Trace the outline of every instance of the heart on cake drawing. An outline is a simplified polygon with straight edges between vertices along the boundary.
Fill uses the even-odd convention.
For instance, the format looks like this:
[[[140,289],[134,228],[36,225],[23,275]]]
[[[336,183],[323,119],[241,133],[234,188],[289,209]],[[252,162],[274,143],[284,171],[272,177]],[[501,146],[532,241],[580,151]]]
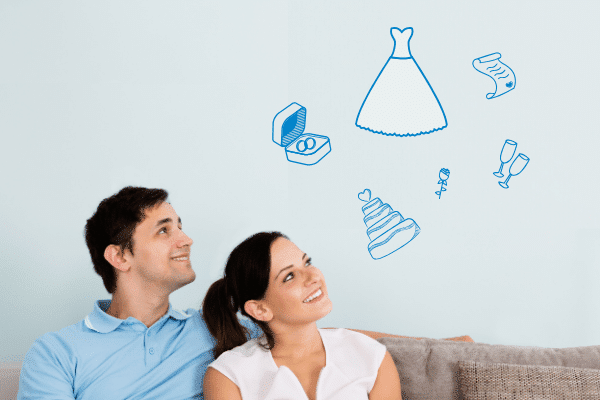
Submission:
[[[367,202],[369,202],[371,198],[371,192],[369,189],[365,189],[364,191],[358,194],[358,198],[362,201]]]

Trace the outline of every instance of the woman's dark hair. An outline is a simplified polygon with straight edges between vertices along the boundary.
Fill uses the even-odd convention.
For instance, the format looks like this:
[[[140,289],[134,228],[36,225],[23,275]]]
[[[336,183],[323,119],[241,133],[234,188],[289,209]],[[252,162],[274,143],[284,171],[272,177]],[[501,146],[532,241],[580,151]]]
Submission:
[[[264,348],[272,349],[274,345],[274,336],[266,322],[256,320],[245,311],[244,306],[247,300],[259,300],[263,299],[268,286],[271,266],[271,245],[278,238],[288,238],[280,232],[261,232],[251,236],[235,247],[228,258],[223,277],[212,284],[203,300],[202,309],[203,318],[210,332],[217,339],[217,344],[213,351],[215,359],[221,354],[247,342],[248,338],[248,331],[239,321],[236,314],[239,310],[243,315],[248,317],[261,328],[267,341],[266,345],[261,343]]]
[[[145,217],[145,211],[167,200],[168,192],[162,189],[150,189],[142,187],[135,187],[127,186],[112,196],[102,200],[93,216],[87,220],[84,230],[85,238],[96,273],[102,277],[105,287],[110,294],[116,290],[116,274],[114,268],[104,257],[105,249],[110,245],[116,245],[120,247],[122,254],[127,248],[133,255],[133,233],[136,227]]]

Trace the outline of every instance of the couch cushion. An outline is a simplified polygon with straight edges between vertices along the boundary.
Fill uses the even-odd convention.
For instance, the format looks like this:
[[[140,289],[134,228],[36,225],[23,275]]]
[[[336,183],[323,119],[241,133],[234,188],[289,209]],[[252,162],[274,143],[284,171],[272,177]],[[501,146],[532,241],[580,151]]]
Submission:
[[[497,363],[482,363],[470,361],[458,361],[459,375],[459,388],[463,400],[481,400],[504,399],[533,400],[539,399],[556,400],[583,400],[600,399],[600,370],[592,369],[549,366],[520,365]]]
[[[387,337],[376,339],[381,343],[385,345],[393,358],[400,375],[403,399],[417,400],[422,399],[450,400],[458,399],[458,360],[526,365],[564,366],[568,367],[600,369],[600,346],[593,346],[557,349],[549,348],[497,345],[429,339],[418,340],[402,338],[392,338]]]
[[[18,388],[21,366],[21,362],[0,362],[0,399],[16,399]]]

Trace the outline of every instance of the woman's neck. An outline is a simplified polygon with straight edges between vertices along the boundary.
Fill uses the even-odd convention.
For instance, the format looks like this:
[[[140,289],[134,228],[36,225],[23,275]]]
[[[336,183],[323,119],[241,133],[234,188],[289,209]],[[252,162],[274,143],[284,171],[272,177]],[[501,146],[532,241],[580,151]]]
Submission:
[[[313,356],[317,353],[321,353],[325,351],[323,343],[319,332],[315,322],[303,326],[283,327],[278,327],[272,328],[275,340],[275,344],[271,352],[274,359],[289,360],[300,360]]]

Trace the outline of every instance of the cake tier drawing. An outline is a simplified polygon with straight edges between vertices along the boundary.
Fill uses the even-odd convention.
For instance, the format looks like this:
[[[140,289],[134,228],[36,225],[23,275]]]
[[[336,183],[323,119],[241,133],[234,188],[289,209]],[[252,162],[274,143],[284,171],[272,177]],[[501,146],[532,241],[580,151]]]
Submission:
[[[380,259],[387,256],[403,247],[415,238],[420,232],[420,228],[414,220],[409,218],[404,218],[398,211],[394,211],[390,205],[382,202],[379,198],[371,199],[371,191],[366,189],[358,195],[359,199],[366,203],[362,208],[364,216],[364,222],[367,227],[367,232],[370,242],[368,246],[368,251],[373,259]]]
[[[429,82],[411,54],[409,42],[413,34],[413,30],[410,26],[402,30],[394,27],[389,31],[394,41],[394,48],[392,53],[367,94],[361,106],[355,123],[357,127],[377,133],[393,136],[414,136],[429,133],[447,127],[447,119],[440,103]]]

